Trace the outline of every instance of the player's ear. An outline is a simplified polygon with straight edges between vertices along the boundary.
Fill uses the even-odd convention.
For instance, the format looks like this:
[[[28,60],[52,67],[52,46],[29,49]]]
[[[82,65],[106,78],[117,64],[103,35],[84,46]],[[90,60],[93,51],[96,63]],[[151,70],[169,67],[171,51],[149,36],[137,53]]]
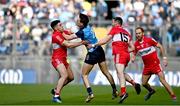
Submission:
[[[142,32],[142,35],[144,35],[144,32]]]

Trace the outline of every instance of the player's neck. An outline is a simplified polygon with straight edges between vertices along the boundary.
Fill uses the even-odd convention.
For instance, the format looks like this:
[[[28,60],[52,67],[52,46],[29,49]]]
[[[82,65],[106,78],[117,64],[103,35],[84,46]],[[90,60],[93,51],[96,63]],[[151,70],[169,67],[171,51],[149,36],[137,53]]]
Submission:
[[[144,36],[138,41],[141,43],[143,42]]]

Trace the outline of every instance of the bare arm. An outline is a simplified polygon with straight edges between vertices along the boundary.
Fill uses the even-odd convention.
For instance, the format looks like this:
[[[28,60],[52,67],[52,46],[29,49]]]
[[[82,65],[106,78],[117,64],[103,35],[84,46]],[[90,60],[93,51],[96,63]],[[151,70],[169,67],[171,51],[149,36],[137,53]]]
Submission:
[[[163,57],[166,57],[164,48],[163,47],[159,42],[156,46],[157,47],[160,49],[160,52]]]
[[[76,42],[70,42],[66,40],[64,40],[62,44],[62,45],[67,47],[68,48],[73,48],[79,46],[86,43],[84,42],[86,41]]]
[[[112,37],[108,35],[109,36],[107,36],[102,39],[97,43],[96,42],[95,46],[103,45],[107,43],[107,42],[111,40]]]
[[[167,59],[164,48],[163,47],[159,42],[156,46],[157,47],[160,49],[160,52],[163,57],[163,62],[164,66],[167,66],[168,64]]]
[[[134,53],[132,53],[131,60],[133,62],[133,64],[136,58],[136,54]]]
[[[112,37],[108,35],[109,36],[107,36],[99,41],[96,45],[103,45],[110,41]]]
[[[111,36],[107,36],[105,37],[95,44],[88,44],[88,46],[86,47],[91,48],[97,46],[103,45],[107,43],[112,37]]]
[[[132,48],[133,48],[131,52],[132,56],[131,54],[131,61],[134,62],[135,62],[136,57],[137,53],[137,51],[133,43],[131,42],[133,44],[129,44],[133,46]]]
[[[78,37],[74,34],[68,35],[64,33],[63,32],[63,37],[67,40],[77,39]]]
[[[130,41],[129,44],[128,52],[131,52],[135,50],[135,48],[132,41]]]

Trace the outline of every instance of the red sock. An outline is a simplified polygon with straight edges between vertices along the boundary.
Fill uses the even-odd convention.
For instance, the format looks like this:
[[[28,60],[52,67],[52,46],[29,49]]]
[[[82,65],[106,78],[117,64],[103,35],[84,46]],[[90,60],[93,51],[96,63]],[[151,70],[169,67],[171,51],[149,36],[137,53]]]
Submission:
[[[55,93],[55,95],[59,95],[59,93]]]
[[[126,92],[126,87],[121,87],[121,95],[125,94]]]
[[[170,96],[172,97],[170,98],[175,98],[177,96],[174,94]]]

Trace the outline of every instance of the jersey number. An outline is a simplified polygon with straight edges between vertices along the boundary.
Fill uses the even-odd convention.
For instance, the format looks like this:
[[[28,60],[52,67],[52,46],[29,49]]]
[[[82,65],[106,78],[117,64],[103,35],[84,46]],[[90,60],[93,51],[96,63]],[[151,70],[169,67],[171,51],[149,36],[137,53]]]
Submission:
[[[115,41],[128,42],[129,40],[129,38],[127,34],[121,33],[117,33],[119,34],[115,34],[113,38],[113,41]]]
[[[127,34],[121,33],[119,33],[121,41],[126,42],[128,42],[128,39]]]

